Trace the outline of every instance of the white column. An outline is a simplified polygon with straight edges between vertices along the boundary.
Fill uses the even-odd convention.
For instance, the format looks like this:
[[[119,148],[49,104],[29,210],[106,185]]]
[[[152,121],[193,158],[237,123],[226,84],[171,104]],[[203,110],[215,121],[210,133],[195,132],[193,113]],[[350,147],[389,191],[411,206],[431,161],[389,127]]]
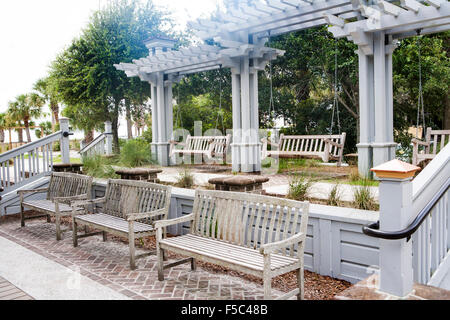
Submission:
[[[112,125],[111,121],[106,121],[105,124],[105,130],[104,134],[106,135],[106,154],[107,156],[112,155],[112,144],[113,140],[112,131]]]
[[[251,162],[253,165],[253,172],[261,172],[261,143],[259,139],[259,111],[258,88],[258,72],[256,69],[252,69],[250,75],[250,92],[251,130],[251,138],[250,136],[251,144]]]
[[[157,99],[157,92],[156,87],[154,84],[150,83],[151,87],[151,92],[152,114],[152,141],[151,148],[152,156],[153,160],[158,161],[157,154],[158,131],[158,120]]]
[[[250,149],[249,145],[251,141],[250,140],[251,127],[250,96],[250,83],[249,60],[248,56],[241,59],[241,125],[242,129],[241,152],[241,171],[246,173],[253,172],[253,165],[250,161]]]
[[[376,32],[374,35],[374,92],[375,114],[375,140],[372,144],[373,150],[373,165],[376,166],[395,158],[395,144],[391,138],[391,132],[393,132],[393,126],[392,111],[389,109],[393,107],[392,96],[392,60],[391,58],[392,52],[386,51],[386,40],[384,32]]]
[[[164,142],[168,143],[166,145],[165,151],[167,159],[167,165],[170,165],[171,160],[169,157],[169,153],[170,147],[169,142],[173,137],[173,103],[172,82],[170,81],[166,81],[165,84],[164,94],[165,100],[165,106],[164,110],[166,122],[165,123],[166,139]]]
[[[372,150],[371,145],[373,137],[374,128],[373,121],[374,114],[373,93],[373,57],[365,53],[361,47],[358,51],[359,61],[359,118],[359,131],[360,139],[357,145],[358,151],[358,170],[360,174],[367,177],[370,176],[370,169],[372,166]]]
[[[60,118],[60,129],[62,133],[62,135],[60,141],[60,146],[62,163],[65,164],[70,164],[70,155],[69,134],[69,119],[65,117],[61,117],[63,118]]]
[[[240,149],[241,137],[241,116],[240,85],[240,71],[238,70],[232,69],[232,105],[233,127],[233,143],[231,144],[232,156],[232,172],[240,172],[241,166],[240,167],[241,159]]]
[[[157,94],[157,106],[158,114],[157,112],[158,129],[157,152],[158,160],[159,164],[163,166],[168,166],[168,142],[166,128],[165,129],[166,124],[165,101],[164,75],[162,72],[157,74],[157,84],[156,88]]]

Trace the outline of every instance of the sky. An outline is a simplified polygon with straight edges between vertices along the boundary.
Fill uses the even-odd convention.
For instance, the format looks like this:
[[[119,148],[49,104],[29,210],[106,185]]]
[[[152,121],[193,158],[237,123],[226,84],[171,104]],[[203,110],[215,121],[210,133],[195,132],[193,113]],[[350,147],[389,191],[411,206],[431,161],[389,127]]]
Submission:
[[[106,4],[109,0],[0,0],[0,61],[1,65],[0,88],[0,112],[6,111],[8,102],[14,99],[17,95],[30,92],[34,84],[38,79],[46,76],[50,64],[54,59],[65,47],[69,46],[72,39],[80,35],[82,30],[87,25],[90,15],[101,6]],[[156,5],[166,8],[173,12],[174,20],[183,28],[187,22],[202,16],[208,17],[221,0],[152,0]]]

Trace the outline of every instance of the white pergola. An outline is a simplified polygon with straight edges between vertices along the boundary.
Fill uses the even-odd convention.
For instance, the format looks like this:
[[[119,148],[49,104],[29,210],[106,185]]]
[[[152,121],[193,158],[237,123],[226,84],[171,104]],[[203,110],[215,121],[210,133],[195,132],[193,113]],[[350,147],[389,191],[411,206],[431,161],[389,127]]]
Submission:
[[[416,35],[416,30],[421,30],[421,34],[435,33],[450,29],[450,8],[448,0],[402,0],[400,5],[394,5],[400,1],[354,0],[262,0],[250,6],[242,2],[220,13],[213,19],[200,19],[188,25],[197,31],[196,35],[203,40],[213,40],[214,45],[202,45],[173,50],[174,42],[167,39],[153,39],[146,44],[151,53],[148,57],[117,65],[116,69],[125,71],[129,77],[137,76],[151,84],[153,105],[152,117],[153,151],[161,165],[169,165],[168,148],[173,129],[172,84],[186,74],[221,68],[231,68],[232,74],[233,133],[232,154],[233,171],[257,172],[261,170],[260,142],[258,138],[258,71],[263,70],[268,62],[283,54],[281,50],[265,47],[269,37],[323,25],[330,25],[329,30],[337,38],[346,37],[358,45],[360,80],[360,142],[358,146],[360,172],[367,175],[370,168],[394,158],[396,145],[393,140],[392,57],[396,40]]]

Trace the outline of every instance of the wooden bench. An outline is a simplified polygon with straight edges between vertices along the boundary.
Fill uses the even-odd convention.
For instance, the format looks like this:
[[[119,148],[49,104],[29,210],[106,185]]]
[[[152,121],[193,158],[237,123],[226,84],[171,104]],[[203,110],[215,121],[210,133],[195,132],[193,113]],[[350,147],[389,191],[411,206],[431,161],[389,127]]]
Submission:
[[[412,139],[413,147],[412,164],[417,166],[423,161],[433,159],[436,155],[450,140],[450,130],[433,130],[428,127],[425,138],[425,142],[417,139]]]
[[[158,278],[160,282],[164,280],[163,270],[190,261],[192,270],[196,268],[195,259],[200,260],[263,278],[265,299],[271,299],[271,279],[279,275],[296,270],[298,279],[298,288],[281,297],[286,299],[297,294],[298,299],[303,299],[304,292],[303,288],[304,276],[303,258],[307,227],[309,203],[252,194],[221,191],[202,191],[196,190],[192,214],[175,219],[155,222],[157,233]],[[167,226],[191,222],[190,232],[185,235],[168,238],[164,238],[164,230]],[[164,266],[163,261],[165,250],[190,257]]]
[[[176,154],[183,155],[193,155],[200,154],[206,156],[208,160],[217,157],[218,157],[224,160],[226,159],[226,154],[230,144],[231,135],[229,134],[225,136],[192,136],[188,135],[185,143],[173,141],[174,140],[170,141],[170,157]],[[182,146],[182,148],[177,150],[176,145]]]
[[[303,157],[308,158],[317,158],[321,159],[325,162],[329,162],[331,160],[338,160],[338,166],[341,166],[343,158],[343,153],[346,137],[346,133],[343,133],[339,135],[288,135],[281,134],[280,137],[279,143],[273,143],[264,138],[262,141],[262,159],[273,156],[277,156],[281,158]],[[268,143],[272,146],[272,150],[267,150]]]
[[[74,247],[78,247],[78,239],[87,237],[99,234],[103,234],[103,241],[107,241],[107,232],[120,237],[127,237],[129,241],[130,259],[130,265],[131,269],[136,269],[136,259],[138,259],[156,253],[152,252],[136,256],[135,253],[135,239],[141,238],[155,234],[155,230],[153,227],[153,221],[160,219],[166,219],[169,211],[171,192],[171,187],[142,181],[126,180],[116,180],[110,179],[107,184],[105,197],[93,200],[83,201],[74,201],[71,205],[75,208],[83,206],[86,210],[83,214],[76,210],[73,211],[73,243]],[[95,232],[78,235],[77,225],[92,227],[101,232]],[[103,208],[92,214],[87,213],[87,206],[102,204]]]
[[[54,215],[56,222],[56,239],[61,241],[61,233],[60,220],[62,216],[71,216],[73,209],[69,203],[74,200],[90,199],[93,178],[88,176],[72,173],[62,173],[52,172],[48,188],[29,190],[17,190],[20,198],[21,216],[21,226],[25,227],[25,220],[28,220],[43,217],[47,217],[47,221],[50,222],[50,217]],[[25,199],[25,194],[42,193],[47,192],[46,200],[29,200]],[[44,214],[26,217],[24,210],[25,207]],[[82,208],[74,208],[77,210],[82,210]]]

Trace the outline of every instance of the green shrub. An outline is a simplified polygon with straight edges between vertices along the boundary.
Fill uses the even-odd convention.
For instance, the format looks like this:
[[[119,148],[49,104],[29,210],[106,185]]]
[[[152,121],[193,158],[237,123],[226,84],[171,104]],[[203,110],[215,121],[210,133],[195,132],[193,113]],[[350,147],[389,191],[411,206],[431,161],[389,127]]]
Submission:
[[[150,143],[154,142],[152,140],[152,130],[150,127],[149,129],[144,131],[141,136],[146,142],[150,144]]]
[[[378,206],[376,202],[372,193],[371,186],[371,181],[368,179],[361,179],[361,184],[362,185],[353,187],[354,204],[356,208],[366,210],[377,210]]]
[[[111,165],[112,161],[111,159],[106,158],[99,155],[93,155],[95,156],[85,157],[82,158],[83,168],[83,173],[87,175],[99,178],[120,178],[120,176],[115,173],[115,171]]]
[[[53,151],[61,151],[60,147],[60,143],[61,142],[57,141],[53,143]]]
[[[194,177],[189,169],[184,169],[183,171],[179,172],[179,176],[177,180],[177,186],[183,188],[192,188],[194,185]]]
[[[331,191],[327,200],[327,205],[332,206],[339,206],[340,204],[340,198],[341,194],[339,188],[339,182],[336,182]]]
[[[289,184],[289,189],[287,197],[290,199],[298,200],[299,201],[303,201],[307,199],[307,194],[312,184],[312,181],[303,177],[304,176],[294,176],[296,177],[292,178]]]
[[[151,164],[151,153],[150,146],[144,139],[137,139],[129,140],[123,145],[120,156],[120,161],[124,166],[133,167],[138,167],[147,164]]]

